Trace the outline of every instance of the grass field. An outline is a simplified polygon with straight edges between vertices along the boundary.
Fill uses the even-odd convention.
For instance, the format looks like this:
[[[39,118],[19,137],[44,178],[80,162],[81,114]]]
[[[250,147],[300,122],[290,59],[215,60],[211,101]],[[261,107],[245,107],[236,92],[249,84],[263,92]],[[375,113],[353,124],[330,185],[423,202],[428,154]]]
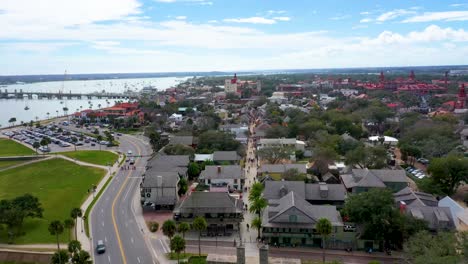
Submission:
[[[79,207],[88,195],[88,190],[93,184],[97,184],[105,174],[105,170],[90,167],[80,166],[72,162],[58,158],[35,163],[0,172],[0,199],[10,199],[28,193],[38,197],[44,209],[44,219],[27,219],[23,225],[23,229],[26,234],[15,239],[15,243],[20,244],[45,243],[54,243],[56,238],[48,233],[48,225],[51,220],[59,220],[63,221],[69,217],[71,209],[75,207]],[[5,229],[0,229],[0,243],[7,243],[7,235]],[[68,242],[68,233],[64,232],[60,238],[62,242]]]
[[[114,153],[109,151],[89,150],[84,150],[80,151],[74,151],[59,153],[68,157],[76,159],[80,161],[99,165],[103,165],[106,166],[106,165],[115,163],[118,158],[118,155]]]
[[[0,163],[0,169],[2,169],[19,164],[26,162],[28,161],[22,160],[1,160]]]
[[[8,139],[0,138],[0,156],[4,157],[5,156],[14,156],[31,155],[35,154],[35,151],[12,140]]]

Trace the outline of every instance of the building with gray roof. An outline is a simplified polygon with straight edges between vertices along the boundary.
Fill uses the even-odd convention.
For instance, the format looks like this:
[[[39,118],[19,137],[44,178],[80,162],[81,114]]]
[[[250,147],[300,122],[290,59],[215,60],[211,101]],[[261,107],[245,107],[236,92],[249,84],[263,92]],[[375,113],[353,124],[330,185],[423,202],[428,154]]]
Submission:
[[[305,183],[302,181],[265,181],[265,187],[263,195],[266,200],[275,199],[273,200],[279,199],[286,194],[292,191],[303,198],[312,205],[334,205],[338,207],[342,207],[347,196],[346,190],[342,184],[311,183]]]
[[[344,232],[344,225],[340,215],[335,206],[329,205],[313,205],[307,202],[304,197],[294,191],[289,192],[276,199],[268,199],[268,205],[262,213],[262,223],[263,237],[265,241],[273,245],[284,246],[321,246],[321,236],[316,230],[316,225],[320,218],[327,218],[332,224],[332,234],[326,244],[331,248],[339,248],[348,247],[353,243],[355,236],[355,232]]]
[[[203,217],[207,220],[208,228],[204,233],[210,236],[213,235],[230,235],[233,231],[238,230],[239,224],[243,219],[243,203],[241,199],[237,199],[224,192],[193,192],[182,201],[179,204],[173,212],[175,221],[192,223],[195,218],[199,216]]]
[[[398,192],[393,194],[396,203],[400,205],[400,202],[404,202],[407,206],[438,206],[438,202],[436,198],[432,195],[427,193],[419,192],[413,190],[409,187],[406,187]]]
[[[166,207],[173,208],[178,200],[178,183],[181,177],[186,177],[187,171],[187,167],[190,161],[188,155],[157,155],[150,159],[147,164],[147,167],[140,185],[141,199],[141,203],[144,205],[150,205],[156,208]]]
[[[344,174],[340,176],[341,179],[346,188],[349,192],[358,193],[367,191],[371,188],[388,188],[395,192],[397,192],[403,189],[408,186],[408,182],[405,170],[375,169],[352,169],[351,174]]]

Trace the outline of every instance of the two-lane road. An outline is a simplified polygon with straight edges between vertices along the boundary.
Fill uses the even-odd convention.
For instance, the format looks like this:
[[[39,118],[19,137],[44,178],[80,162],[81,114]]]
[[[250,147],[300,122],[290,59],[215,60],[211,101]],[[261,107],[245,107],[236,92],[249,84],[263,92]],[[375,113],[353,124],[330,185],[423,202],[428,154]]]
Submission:
[[[157,263],[157,259],[147,237],[145,237],[143,223],[137,220],[135,212],[140,208],[135,208],[135,200],[139,191],[139,185],[146,165],[147,157],[135,158],[135,162],[136,170],[120,170],[114,177],[114,178],[92,210],[90,217],[91,229],[91,241],[95,264],[138,264],[142,263],[146,264]],[[125,153],[131,149],[133,155],[144,156],[148,155],[151,151],[148,145],[141,140],[131,136],[124,135],[120,137],[120,150]],[[98,240],[103,240],[106,246],[106,252],[103,254],[98,254],[94,251]]]

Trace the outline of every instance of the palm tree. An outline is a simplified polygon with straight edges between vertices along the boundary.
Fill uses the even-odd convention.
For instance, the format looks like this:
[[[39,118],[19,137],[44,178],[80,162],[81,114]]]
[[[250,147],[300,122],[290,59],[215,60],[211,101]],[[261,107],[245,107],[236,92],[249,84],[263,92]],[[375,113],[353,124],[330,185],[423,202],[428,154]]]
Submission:
[[[59,110],[56,110],[57,118],[59,117]]]
[[[68,245],[68,252],[72,254],[78,253],[81,249],[82,249],[81,244],[79,241],[75,240],[71,241],[70,241]]]
[[[14,126],[15,122],[17,121],[16,117],[11,117],[8,122],[12,125]]]
[[[175,222],[172,220],[166,220],[163,224],[161,229],[162,229],[164,235],[168,236],[170,240],[173,236],[174,236],[177,228]]]
[[[64,222],[64,226],[68,231],[69,237],[69,241],[71,241],[71,230],[75,225],[75,221],[72,219],[66,219]]]
[[[74,219],[75,223],[75,240],[77,237],[77,218],[80,217],[80,219],[83,215],[83,213],[81,209],[79,208],[73,208],[70,213],[71,218]]]
[[[201,255],[201,232],[207,229],[207,223],[205,218],[201,216],[197,216],[193,222],[193,228],[197,231],[199,232],[198,237],[199,255],[200,257]]]
[[[261,232],[260,234],[262,223],[261,219],[260,217],[256,217],[252,220],[251,224],[252,228],[253,228],[257,229],[258,233],[257,239],[258,237],[258,240],[261,236]]]
[[[182,233],[182,238],[185,239],[185,233],[189,231],[190,230],[190,226],[189,224],[185,222],[181,222],[178,226],[178,232],[181,233]],[[185,250],[184,248],[184,252],[185,254]]]
[[[101,151],[101,144],[100,143],[103,139],[102,135],[98,135],[96,138],[98,142],[97,142],[99,146],[99,150]]]
[[[316,225],[316,229],[319,234],[321,235],[322,239],[322,260],[324,264],[325,262],[325,241],[327,237],[331,234],[332,230],[332,225],[331,223],[328,219],[324,218],[320,218],[317,223]]]
[[[49,224],[48,231],[49,231],[51,235],[55,235],[58,249],[58,252],[60,252],[60,246],[59,239],[59,235],[63,233],[64,229],[64,227],[62,223],[58,220],[54,220]],[[61,263],[61,257],[59,253],[59,263]]]
[[[77,264],[91,264],[93,263],[90,256],[88,252],[83,250],[80,250],[79,252],[73,255],[72,259],[72,263]]]
[[[266,199],[262,197],[257,199],[253,201],[252,200],[249,210],[252,214],[253,213],[257,214],[259,218],[261,217],[261,213],[263,209],[267,207],[268,203]]]
[[[53,264],[62,264],[62,259],[65,260],[67,260],[69,257],[68,252],[65,250],[61,250],[57,252],[56,252],[52,255],[51,262]]]
[[[47,119],[50,119],[50,113],[49,112],[45,113],[47,114]]]
[[[32,145],[36,152],[36,156],[38,154],[37,149],[41,146],[39,142],[36,141],[32,144],[34,145]]]
[[[249,199],[250,203],[251,202],[260,198],[264,188],[263,184],[259,183],[261,182],[255,182],[251,187],[248,199]]]
[[[173,237],[170,242],[170,249],[175,252],[177,253],[177,263],[179,264],[180,262],[180,252],[183,250],[185,250],[185,239],[178,235],[177,235]]]
[[[101,107],[101,104],[98,104],[98,109],[102,108]]]

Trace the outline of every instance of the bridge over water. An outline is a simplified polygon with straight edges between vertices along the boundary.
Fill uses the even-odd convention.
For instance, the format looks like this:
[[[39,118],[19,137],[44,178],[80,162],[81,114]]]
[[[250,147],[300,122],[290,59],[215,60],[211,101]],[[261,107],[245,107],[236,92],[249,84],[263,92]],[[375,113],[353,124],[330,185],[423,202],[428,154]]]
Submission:
[[[32,99],[36,97],[38,99],[60,99],[58,100],[67,99],[136,99],[138,96],[135,94],[113,93],[74,93],[68,92],[70,93],[54,92],[27,92],[20,90],[9,91],[6,89],[0,91],[0,99]]]

